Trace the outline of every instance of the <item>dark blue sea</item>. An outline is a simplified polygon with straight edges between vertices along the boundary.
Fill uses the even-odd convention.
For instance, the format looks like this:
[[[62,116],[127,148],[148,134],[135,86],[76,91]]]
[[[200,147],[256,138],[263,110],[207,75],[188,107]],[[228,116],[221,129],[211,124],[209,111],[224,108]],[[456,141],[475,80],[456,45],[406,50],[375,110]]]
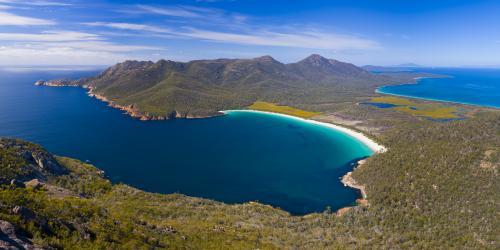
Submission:
[[[37,87],[32,84],[37,80],[45,80],[57,78],[75,78],[98,73],[98,71],[6,71],[0,72],[0,136],[20,138],[40,144],[53,153],[89,162],[104,170],[109,178],[116,183],[121,182],[148,191],[162,193],[179,193],[231,203],[257,201],[279,207],[294,214],[301,214],[324,211],[328,206],[334,210],[354,203],[359,194],[357,190],[344,187],[339,178],[352,169],[351,163],[373,154],[366,146],[346,135],[328,128],[274,115],[236,112],[217,118],[144,122],[132,118],[98,100],[88,97],[84,89],[72,87]]]
[[[500,108],[500,69],[477,69],[435,68],[414,69],[415,72],[426,72],[449,76],[442,78],[425,78],[418,80],[418,84],[407,84],[391,86],[385,86],[378,89],[378,92],[387,94],[432,100],[451,102],[489,107]]]

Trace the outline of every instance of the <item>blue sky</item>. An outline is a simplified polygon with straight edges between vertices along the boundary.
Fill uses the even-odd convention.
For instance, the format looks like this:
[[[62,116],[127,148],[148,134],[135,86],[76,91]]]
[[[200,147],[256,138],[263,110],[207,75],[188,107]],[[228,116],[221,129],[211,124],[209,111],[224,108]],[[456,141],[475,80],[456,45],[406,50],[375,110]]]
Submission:
[[[392,65],[409,62],[431,66],[500,66],[500,1],[439,0],[391,0],[353,0],[349,1],[305,0],[177,0],[162,1],[34,0],[0,0],[0,65],[107,65],[128,59],[149,60],[167,59],[182,61],[197,59],[228,58],[247,58],[270,55],[283,62],[297,61],[313,53],[361,65]]]

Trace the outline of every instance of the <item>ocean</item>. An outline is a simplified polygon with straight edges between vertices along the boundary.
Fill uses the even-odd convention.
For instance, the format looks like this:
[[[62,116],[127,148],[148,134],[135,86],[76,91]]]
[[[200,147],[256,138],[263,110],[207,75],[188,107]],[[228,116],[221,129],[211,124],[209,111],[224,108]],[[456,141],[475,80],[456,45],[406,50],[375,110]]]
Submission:
[[[422,68],[414,70],[417,72],[426,72],[449,76],[442,78],[423,78],[418,80],[417,84],[405,84],[390,86],[385,86],[378,89],[379,93],[432,100],[458,103],[490,107],[496,108],[500,108],[500,69],[472,69],[450,68]]]

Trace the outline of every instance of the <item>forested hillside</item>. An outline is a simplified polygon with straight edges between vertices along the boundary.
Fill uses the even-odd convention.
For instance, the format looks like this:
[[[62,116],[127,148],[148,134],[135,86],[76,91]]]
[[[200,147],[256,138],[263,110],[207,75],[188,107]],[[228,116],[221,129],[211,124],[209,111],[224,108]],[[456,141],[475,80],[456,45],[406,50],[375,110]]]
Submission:
[[[90,88],[92,94],[145,119],[152,118],[185,117],[201,117],[217,115],[220,110],[244,108],[259,100],[285,105],[302,106],[308,105],[313,107],[327,103],[340,103],[348,101],[352,102],[363,96],[373,96],[375,88],[382,85],[412,80],[412,77],[404,76],[393,77],[372,73],[351,64],[325,58],[318,55],[312,55],[296,63],[284,64],[268,56],[251,59],[232,59],[198,60],[185,63],[162,60],[155,63],[148,61],[128,61],[112,66],[97,76],[78,80],[56,80],[38,83],[41,85],[56,86],[60,85],[83,86]]]
[[[433,249],[440,248],[499,249],[500,183],[497,178],[500,165],[500,113],[496,111],[480,111],[469,119],[446,122],[436,122],[425,120],[399,120],[397,124],[376,137],[390,150],[371,158],[354,172],[354,177],[367,188],[368,204],[346,210],[341,217],[330,211],[298,217],[268,206],[256,203],[229,205],[218,202],[176,194],[161,195],[144,192],[125,185],[110,183],[97,168],[72,159],[53,156],[37,145],[17,140],[0,139],[0,239],[1,247],[16,246],[36,246],[46,248],[118,249],[134,248],[256,249],[297,248],[310,249],[333,248],[399,248]]]

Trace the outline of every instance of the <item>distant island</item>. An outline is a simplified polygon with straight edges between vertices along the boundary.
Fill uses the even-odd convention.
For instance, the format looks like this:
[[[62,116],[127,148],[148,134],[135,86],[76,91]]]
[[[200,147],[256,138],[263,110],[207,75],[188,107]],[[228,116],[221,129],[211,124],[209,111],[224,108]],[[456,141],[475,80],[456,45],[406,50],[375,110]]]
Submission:
[[[403,64],[398,64],[391,67],[401,67],[412,68],[425,67],[423,66],[418,64],[412,63],[401,63]]]

